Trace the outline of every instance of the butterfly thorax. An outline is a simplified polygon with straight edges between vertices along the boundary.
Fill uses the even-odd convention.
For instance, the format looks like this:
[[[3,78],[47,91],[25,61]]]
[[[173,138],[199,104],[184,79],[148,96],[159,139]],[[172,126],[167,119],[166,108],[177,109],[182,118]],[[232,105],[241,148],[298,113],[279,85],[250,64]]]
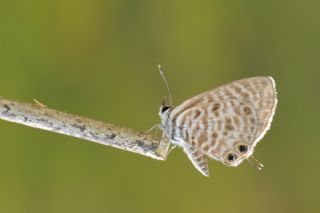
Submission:
[[[169,118],[172,111],[173,107],[167,106],[161,106],[159,111],[159,115],[161,120],[161,127],[166,135],[167,136],[169,137],[171,131],[172,125],[172,124]]]
[[[164,133],[170,140],[170,142],[171,142],[176,145],[180,145],[181,147],[181,138],[178,136],[180,135],[178,131],[179,129],[175,127],[174,121],[170,118],[171,112],[173,111],[173,107],[171,106],[161,106],[160,109],[159,114],[161,121],[161,127]]]

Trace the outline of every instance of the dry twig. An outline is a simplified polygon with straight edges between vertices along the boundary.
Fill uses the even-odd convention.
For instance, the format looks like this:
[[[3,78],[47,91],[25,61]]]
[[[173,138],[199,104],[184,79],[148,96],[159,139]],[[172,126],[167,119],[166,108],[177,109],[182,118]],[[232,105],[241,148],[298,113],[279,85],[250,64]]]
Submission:
[[[17,101],[10,100],[0,97],[0,119],[9,121],[25,125],[32,127],[46,130],[87,140],[98,143],[141,154],[159,160],[165,160],[168,153],[169,143],[165,140],[160,140],[152,135],[150,134],[140,132],[130,129],[117,127],[111,124],[80,116],[70,114],[49,108],[35,100],[36,104],[24,103]]]

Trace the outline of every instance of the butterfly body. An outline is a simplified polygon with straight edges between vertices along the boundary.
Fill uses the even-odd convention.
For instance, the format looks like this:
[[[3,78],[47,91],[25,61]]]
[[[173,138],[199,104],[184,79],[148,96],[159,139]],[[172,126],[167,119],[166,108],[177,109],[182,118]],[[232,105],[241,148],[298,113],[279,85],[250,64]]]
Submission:
[[[274,80],[270,77],[254,77],[236,81],[198,95],[187,100],[175,108],[168,106],[161,106],[159,114],[161,119],[163,132],[170,140],[172,144],[176,145],[182,148],[197,169],[203,174],[209,176],[207,157],[217,160],[228,166],[238,166],[243,160],[247,159],[253,154],[255,146],[264,135],[269,128],[272,120],[277,102]]]

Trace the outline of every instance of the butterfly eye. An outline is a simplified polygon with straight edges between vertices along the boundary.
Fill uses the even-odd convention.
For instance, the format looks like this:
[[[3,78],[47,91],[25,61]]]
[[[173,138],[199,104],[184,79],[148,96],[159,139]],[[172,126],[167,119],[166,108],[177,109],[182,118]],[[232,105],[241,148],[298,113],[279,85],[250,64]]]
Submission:
[[[162,114],[167,111],[167,110],[171,108],[170,106],[162,106],[161,109],[161,114]]]
[[[227,153],[225,157],[228,162],[230,163],[236,160],[237,159],[237,155],[234,153]]]
[[[237,146],[238,150],[241,154],[246,154],[248,151],[248,146],[245,144],[241,144]]]

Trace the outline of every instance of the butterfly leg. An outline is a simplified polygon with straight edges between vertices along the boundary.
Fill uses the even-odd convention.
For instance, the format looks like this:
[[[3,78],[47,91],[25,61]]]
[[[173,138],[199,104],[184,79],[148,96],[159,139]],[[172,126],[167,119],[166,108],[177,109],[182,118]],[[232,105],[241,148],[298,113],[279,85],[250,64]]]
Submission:
[[[171,142],[170,145],[168,152],[167,156],[168,155],[169,155],[172,150],[178,145]],[[165,137],[166,139],[166,135],[163,131],[161,138],[160,139],[160,144],[162,142]]]
[[[155,124],[157,125],[154,125],[149,129],[144,132],[144,133],[148,133],[154,131],[154,135],[156,135],[157,132],[160,127],[160,124]]]
[[[48,107],[42,103],[35,98],[33,99],[35,103],[35,104],[41,107]]]
[[[177,145],[171,145],[169,150],[168,153],[169,155],[171,151],[175,148],[176,148]]]

